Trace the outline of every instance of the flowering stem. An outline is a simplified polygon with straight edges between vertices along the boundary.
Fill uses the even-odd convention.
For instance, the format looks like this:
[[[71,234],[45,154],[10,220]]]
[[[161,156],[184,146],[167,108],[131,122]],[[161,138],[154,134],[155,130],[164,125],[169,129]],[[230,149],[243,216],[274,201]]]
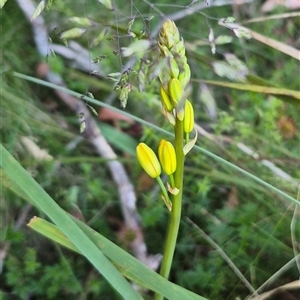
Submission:
[[[173,174],[170,174],[169,179],[170,177],[170,185],[173,189],[175,186],[174,178]]]
[[[156,179],[160,187],[163,194],[164,200],[165,203],[168,209],[171,210],[172,208],[172,203],[170,199],[167,191],[160,177],[158,176]]]
[[[177,163],[177,168],[174,174],[175,187],[179,189],[179,193],[175,195],[171,195],[172,206],[167,233],[165,245],[163,258],[160,271],[160,275],[164,277],[164,278],[168,278],[169,276],[174,254],[179,228],[181,216],[182,197],[183,181],[184,158],[183,147],[184,136],[183,133],[183,122],[176,118],[175,131],[175,148]],[[155,294],[154,300],[159,300],[163,299],[163,296],[159,294]]]
[[[189,141],[189,133],[185,133],[185,143],[187,144]]]

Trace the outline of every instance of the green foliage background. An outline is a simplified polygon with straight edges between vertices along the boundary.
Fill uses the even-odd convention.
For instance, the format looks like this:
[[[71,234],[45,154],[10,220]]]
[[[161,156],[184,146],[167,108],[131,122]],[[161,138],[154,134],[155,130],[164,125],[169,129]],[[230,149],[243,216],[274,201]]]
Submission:
[[[1,11],[2,34],[1,39],[1,142],[20,162],[61,207],[76,216],[79,211],[87,224],[108,238],[126,249],[126,239],[120,237],[122,230],[122,215],[115,186],[106,167],[106,161],[98,156],[87,141],[76,142],[79,135],[78,117],[64,105],[50,89],[13,77],[13,71],[37,77],[36,68],[42,59],[35,48],[31,26],[14,0],[9,0]],[[291,236],[291,222],[299,219],[299,213],[294,215],[294,205],[276,194],[210,158],[193,151],[186,161],[183,218],[172,273],[171,280],[209,299],[244,299],[250,292],[220,255],[188,220],[192,221],[208,234],[230,258],[255,289],[261,285],[295,256]],[[216,119],[210,119],[207,113],[207,105],[201,100],[199,80],[221,80],[203,58],[224,60],[223,53],[233,53],[246,64],[250,72],[278,86],[299,91],[299,65],[296,60],[254,40],[247,41],[236,38],[231,31],[217,24],[218,19],[234,15],[238,22],[256,17],[260,14],[258,0],[237,8],[229,5],[207,8],[205,13],[209,18],[197,13],[180,18],[176,23],[186,43],[194,81],[191,100],[194,104],[196,122],[216,137],[214,142],[199,135],[198,144],[275,186],[296,199],[299,186],[278,177],[261,163],[238,149],[235,144],[240,142],[257,151],[262,159],[270,160],[296,180],[299,176],[300,157],[299,152],[299,108],[277,98],[258,93],[237,91],[219,87],[208,86],[215,99]],[[1,245],[6,256],[1,265],[1,299],[119,299],[118,295],[102,277],[80,256],[56,245],[28,229],[25,224],[35,215],[42,214],[7,189],[1,186]],[[102,75],[121,71],[128,59],[112,53],[130,45],[132,40],[127,33],[128,23],[132,17],[137,17],[132,30],[138,32],[147,24],[146,37],[162,20],[162,15],[180,11],[189,4],[173,5],[168,1],[153,1],[153,8],[146,1],[134,2],[115,1],[116,12],[111,12],[95,1],[54,1],[50,10],[43,13],[53,42],[64,44],[53,32],[54,26],[63,31],[73,27],[67,19],[74,16],[87,17],[96,22],[77,42],[89,51],[91,58],[106,54],[106,59],[100,62]],[[138,192],[138,207],[149,253],[162,253],[168,217],[157,188],[153,187]],[[149,68],[145,78],[145,90],[138,92],[139,64],[132,64],[137,75],[132,74],[130,79],[134,88],[129,97],[127,112],[166,129],[170,129],[160,112],[157,82],[150,79],[153,69]],[[113,90],[115,84],[105,78],[97,80],[85,72],[76,70],[68,60],[58,55],[47,58],[51,69],[61,75],[70,89],[84,94],[89,89],[98,100],[105,101]],[[253,30],[299,49],[298,24],[293,17],[248,25]],[[108,134],[135,187],[140,183],[141,171],[133,155],[124,155],[122,145],[115,137],[118,130],[111,130]],[[20,141],[22,136],[32,136],[41,149],[46,149],[55,159],[48,161],[36,161]],[[233,35],[233,42],[218,46],[214,57],[208,45],[197,46],[207,40],[209,27],[213,28],[215,35]],[[299,270],[295,265],[286,272],[282,272],[269,288],[279,286],[299,278]],[[161,135],[145,127],[141,138],[155,148]],[[157,50],[153,49],[142,56],[157,64]],[[105,39],[94,47],[92,42],[105,28],[108,32]],[[127,148],[134,152],[132,140],[128,138]],[[299,225],[293,234],[300,239]],[[141,19],[151,16],[155,17],[147,23]],[[272,14],[284,12],[284,8],[278,8]],[[120,107],[116,96],[112,105]],[[108,37],[117,36],[112,42]],[[24,217],[24,222],[18,223]]]

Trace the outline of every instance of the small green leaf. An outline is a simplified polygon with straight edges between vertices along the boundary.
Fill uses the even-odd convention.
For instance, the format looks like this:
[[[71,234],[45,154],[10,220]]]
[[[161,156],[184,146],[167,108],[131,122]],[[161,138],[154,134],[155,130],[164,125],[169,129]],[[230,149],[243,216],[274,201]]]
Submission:
[[[210,28],[209,33],[209,37],[208,35],[210,45],[211,47],[212,54],[215,54],[216,52],[216,46],[215,42],[214,33],[212,28]]]
[[[144,19],[144,20],[148,22],[152,20],[154,17],[153,15],[152,15],[148,17]]]
[[[98,114],[96,110],[94,108],[88,104],[87,103],[87,107],[89,107],[89,108],[93,113],[94,115],[98,116]]]
[[[233,17],[229,17],[221,19],[218,21],[221,22],[225,24],[229,24],[234,22],[235,20],[235,18]]]
[[[134,138],[129,135],[128,134],[118,130],[115,128],[109,125],[104,123],[100,123],[99,126],[103,135],[108,141],[111,145],[112,145],[117,149],[125,152],[131,155],[131,156],[135,156],[135,150],[138,143],[137,142]]]
[[[49,10],[51,7],[53,3],[53,0],[47,0],[46,9],[47,10]]]
[[[219,45],[224,44],[231,43],[233,39],[231,36],[222,35],[218,36],[215,40],[215,44]]]
[[[236,28],[232,29],[234,33],[238,38],[242,38],[251,39],[252,37],[251,35],[246,29],[242,28]]]
[[[46,4],[45,0],[42,0],[38,5],[35,10],[31,18],[31,21],[35,20],[41,13],[45,8]]]
[[[121,105],[121,106],[124,110],[127,104],[128,96],[131,90],[131,85],[132,84],[128,83],[126,84],[122,87],[120,91],[119,98]]]
[[[101,42],[102,42],[106,35],[108,31],[107,27],[106,29],[102,30],[99,35],[94,38],[92,42],[93,47],[94,46],[96,46]]]
[[[148,40],[139,40],[137,41],[132,43],[127,47],[122,47],[122,52],[125,57],[131,56],[135,54],[138,54],[143,55],[145,51],[146,51],[149,49],[150,45],[150,41]]]
[[[66,39],[75,38],[79,37],[86,32],[86,29],[81,28],[77,27],[73,28],[63,32],[61,35],[61,39]]]
[[[122,88],[128,81],[129,77],[128,70],[127,70],[123,72],[121,76],[119,84],[120,84]]]
[[[147,31],[144,30],[140,31],[140,32],[138,36],[139,41],[141,39],[145,36],[146,32]]]
[[[212,63],[213,68],[216,74],[221,77],[226,77],[231,80],[244,82],[246,77],[249,73],[249,71],[246,65],[234,55],[229,53],[224,54],[224,55],[227,62],[224,62],[216,61]]]
[[[93,23],[90,19],[86,18],[76,17],[77,16],[69,18],[69,21],[76,24],[80,26],[87,27],[88,27],[93,25]]]
[[[187,154],[194,146],[197,140],[198,134],[197,130],[195,130],[195,137],[191,140],[184,146],[183,151],[184,155],[188,155]]]
[[[94,99],[94,97],[92,93],[88,92],[85,93],[86,96],[91,98]]]
[[[0,9],[3,8],[3,7],[7,1],[8,0],[0,0]]]
[[[218,76],[222,77],[226,77],[231,80],[236,81],[245,81],[245,76],[248,74],[244,74],[242,73],[234,67],[229,64],[225,62],[221,62],[217,61],[212,63],[212,68],[213,66],[214,71]]]
[[[56,55],[53,49],[50,48],[50,52],[53,57],[56,57]]]
[[[137,35],[133,32],[129,32],[128,35],[133,38],[137,37],[135,36]]]
[[[29,227],[43,235],[50,239],[55,241],[60,244],[72,250],[81,254],[81,253],[76,247],[54,224],[44,221],[41,219],[37,217],[33,217],[30,221],[28,225]]]
[[[119,72],[114,72],[116,73],[111,73],[107,75],[107,78],[112,80],[115,81],[119,81],[119,79],[118,79],[121,75],[121,73]]]
[[[108,41],[113,41],[117,38],[114,36],[110,36],[106,38]]]
[[[68,47],[68,42],[66,38],[62,38],[62,42],[64,43],[65,47]]]
[[[114,8],[113,4],[111,0],[99,0],[97,1],[106,7],[106,8],[110,10],[114,10]]]
[[[132,18],[128,23],[127,32],[130,33],[132,28],[132,26],[135,20],[135,18]]]
[[[84,132],[86,128],[86,122],[84,119],[80,124],[80,134]]]
[[[118,84],[114,87],[114,91],[119,92],[121,88],[120,84]]]
[[[242,61],[237,58],[234,54],[229,53],[225,53],[224,56],[227,62],[232,66],[242,73],[247,75],[249,72],[247,65]]]
[[[97,57],[92,60],[92,63],[96,63],[95,64],[100,62],[101,61],[106,58],[106,55],[102,55],[98,57]]]

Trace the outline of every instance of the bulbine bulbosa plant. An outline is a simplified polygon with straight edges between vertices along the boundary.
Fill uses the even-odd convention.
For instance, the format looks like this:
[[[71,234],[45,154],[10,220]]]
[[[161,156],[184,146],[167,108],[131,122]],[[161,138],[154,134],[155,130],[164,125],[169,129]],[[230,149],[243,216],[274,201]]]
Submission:
[[[174,254],[181,216],[183,185],[183,176],[185,156],[193,146],[195,144],[197,136],[190,140],[188,135],[193,131],[194,125],[194,112],[192,104],[185,96],[186,94],[185,90],[190,80],[190,68],[187,62],[184,43],[174,22],[170,20],[166,20],[163,24],[159,34],[158,46],[160,51],[161,57],[164,62],[160,76],[159,74],[162,112],[166,118],[172,125],[174,129],[174,139],[173,144],[169,141],[161,140],[158,146],[158,158],[153,150],[144,143],[140,143],[136,149],[137,158],[139,162],[148,175],[157,180],[162,192],[161,196],[170,214],[168,227],[160,273],[164,277],[168,279]],[[162,170],[169,178],[169,182],[164,184],[160,177]],[[162,299],[162,295],[156,294],[155,299]]]

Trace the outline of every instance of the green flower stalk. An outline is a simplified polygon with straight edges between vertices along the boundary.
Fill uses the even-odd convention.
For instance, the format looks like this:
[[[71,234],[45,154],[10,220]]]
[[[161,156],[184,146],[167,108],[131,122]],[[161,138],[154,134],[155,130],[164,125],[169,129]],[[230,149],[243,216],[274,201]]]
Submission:
[[[166,20],[163,24],[159,34],[158,45],[161,56],[167,62],[162,71],[159,77],[161,85],[160,90],[163,112],[167,119],[174,127],[175,138],[173,147],[171,143],[163,140],[160,143],[158,153],[161,164],[164,172],[170,176],[171,186],[169,189],[172,208],[170,211],[170,216],[160,273],[163,277],[168,278],[170,273],[173,258],[175,250],[181,216],[183,181],[184,160],[185,156],[183,151],[185,144],[185,135],[192,130],[194,120],[194,115],[191,103],[184,99],[184,91],[189,83],[191,74],[185,53],[184,43],[174,22],[170,20]],[[160,300],[164,298],[159,294],[155,294],[155,300]]]
[[[136,152],[137,158],[139,162],[142,167],[150,177],[155,178],[159,177],[161,173],[161,167],[156,155],[152,149],[144,143],[139,143],[139,144],[136,149]]]
[[[177,240],[181,215],[183,184],[183,175],[185,154],[194,146],[188,141],[189,133],[193,130],[194,124],[194,112],[191,102],[184,98],[184,91],[190,80],[191,73],[185,54],[185,49],[183,41],[175,24],[170,20],[166,20],[162,26],[159,36],[158,46],[162,57],[167,62],[164,66],[162,72],[159,77],[161,85],[160,91],[163,113],[168,121],[173,125],[175,138],[174,142],[174,146],[169,142],[165,140],[161,140],[158,149],[159,162],[152,149],[142,142],[137,146],[136,151],[137,158],[139,162],[148,175],[157,180],[162,192],[162,198],[170,212],[169,222],[165,244],[163,258],[160,271],[160,275],[165,278],[169,277]],[[161,171],[161,166],[165,173],[169,176],[171,185],[167,184],[168,192],[160,177]],[[154,299],[159,300],[163,299],[163,296],[157,293]],[[197,137],[195,137],[194,142],[195,143]]]

